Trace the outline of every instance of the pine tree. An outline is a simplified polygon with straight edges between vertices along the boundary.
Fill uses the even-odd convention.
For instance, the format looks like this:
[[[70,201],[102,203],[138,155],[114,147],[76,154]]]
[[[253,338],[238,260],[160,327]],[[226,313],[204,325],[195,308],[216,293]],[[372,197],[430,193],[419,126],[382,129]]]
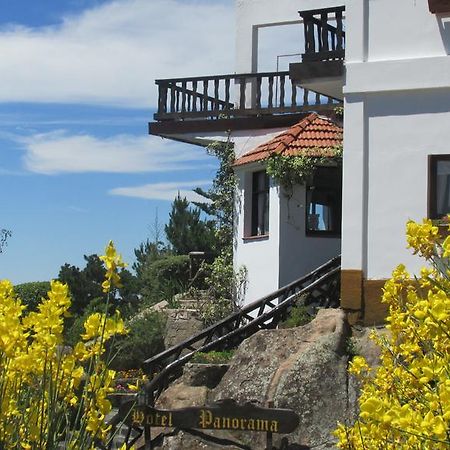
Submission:
[[[215,235],[214,234],[214,221],[202,220],[200,216],[201,212],[199,208],[190,208],[189,203],[186,198],[181,198],[179,193],[172,204],[172,210],[169,216],[169,222],[165,227],[165,231],[167,238],[171,245],[175,254],[181,255],[185,255],[192,251],[203,251],[209,253],[213,252]]]

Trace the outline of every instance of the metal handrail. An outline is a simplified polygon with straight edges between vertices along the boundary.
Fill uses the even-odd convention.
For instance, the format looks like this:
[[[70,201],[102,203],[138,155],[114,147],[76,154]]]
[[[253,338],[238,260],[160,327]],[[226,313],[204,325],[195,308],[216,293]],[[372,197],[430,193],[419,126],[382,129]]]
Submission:
[[[340,257],[338,256],[317,268],[312,272],[298,279],[284,287],[248,305],[215,324],[186,340],[144,361],[144,368],[147,373],[156,374],[147,384],[145,388],[149,402],[153,402],[165,388],[169,384],[180,375],[180,368],[186,364],[197,352],[204,352],[216,349],[225,349],[235,347],[245,339],[261,329],[274,328],[288,316],[289,309],[302,298],[305,305],[315,303],[321,306],[337,306],[339,299],[339,293],[337,287],[339,283]],[[278,299],[277,304],[273,301]]]

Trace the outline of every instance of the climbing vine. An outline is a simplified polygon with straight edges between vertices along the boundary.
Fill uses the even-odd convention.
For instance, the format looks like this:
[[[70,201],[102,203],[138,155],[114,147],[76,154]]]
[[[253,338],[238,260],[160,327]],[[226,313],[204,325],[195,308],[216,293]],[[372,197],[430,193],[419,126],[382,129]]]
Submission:
[[[343,149],[342,144],[326,150],[332,156],[322,156],[318,157],[314,156],[299,155],[293,156],[272,153],[266,160],[266,169],[268,174],[273,178],[285,189],[289,196],[292,195],[292,190],[295,185],[303,185],[311,180],[317,166],[328,165],[335,163],[339,165],[342,161]]]

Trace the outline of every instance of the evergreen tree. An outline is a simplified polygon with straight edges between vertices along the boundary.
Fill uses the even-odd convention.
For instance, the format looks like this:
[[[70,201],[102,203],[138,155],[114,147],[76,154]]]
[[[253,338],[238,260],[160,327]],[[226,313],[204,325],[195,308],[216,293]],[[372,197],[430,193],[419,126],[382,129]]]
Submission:
[[[72,304],[71,309],[74,314],[81,314],[91,301],[97,298],[104,298],[105,296],[102,290],[101,284],[104,280],[105,270],[101,261],[97,255],[84,256],[87,265],[83,270],[73,265],[66,263],[60,269],[58,277],[59,281],[67,284],[72,298]]]
[[[4,229],[0,229],[0,253],[4,252],[3,251],[4,246],[6,246],[8,238],[11,237],[12,234],[10,230]]]
[[[215,235],[214,231],[214,222],[210,220],[206,221],[202,220],[200,216],[201,212],[199,208],[189,208],[189,203],[186,198],[181,198],[179,193],[172,204],[172,210],[169,216],[169,222],[165,227],[165,232],[175,254],[180,255],[185,255],[192,251],[202,251],[210,253],[213,252]]]
[[[217,254],[221,253],[232,254],[233,232],[234,199],[237,183],[233,168],[233,164],[235,159],[233,144],[229,140],[226,142],[214,142],[207,147],[208,154],[219,159],[219,167],[210,189],[206,191],[198,187],[194,191],[205,198],[207,202],[194,202],[194,204],[211,217],[213,217],[216,225],[216,234],[215,249]]]
[[[72,298],[72,302],[71,311],[76,314],[82,314],[95,299],[101,304],[106,300],[106,295],[103,291],[102,286],[106,272],[103,264],[98,255],[94,254],[89,256],[83,255],[86,262],[85,268],[81,270],[77,267],[66,263],[61,268],[58,277],[59,281],[67,284]],[[137,281],[136,277],[126,269],[122,269],[119,274],[121,278],[122,287],[116,290],[116,295],[117,302],[115,305],[127,313],[136,306],[138,290]]]

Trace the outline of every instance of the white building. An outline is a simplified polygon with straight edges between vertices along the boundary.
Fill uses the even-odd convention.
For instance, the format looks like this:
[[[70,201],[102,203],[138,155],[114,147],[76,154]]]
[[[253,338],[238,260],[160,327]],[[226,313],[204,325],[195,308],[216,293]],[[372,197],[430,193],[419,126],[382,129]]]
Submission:
[[[370,324],[381,320],[385,312],[379,301],[382,284],[397,264],[403,262],[417,271],[420,263],[406,248],[404,236],[406,220],[426,217],[437,218],[450,211],[450,0],[277,0],[237,0],[237,60],[234,75],[159,81],[160,103],[155,123],[151,124],[151,133],[200,145],[216,139],[223,139],[230,129],[238,159],[305,118],[310,111],[328,115],[340,100],[344,103],[344,146],[341,237],[307,236],[307,195],[304,187],[298,187],[288,206],[281,190],[271,182],[269,189],[269,235],[251,240],[253,232],[245,218],[252,210],[251,184],[264,183],[259,162],[237,166],[241,206],[237,227],[236,264],[245,263],[248,269],[250,284],[246,301],[251,301],[276,289],[341,251],[342,255],[341,304],[352,316]],[[292,60],[288,71],[262,72],[261,38],[275,29],[298,30],[298,55],[288,57]],[[286,39],[277,50],[277,62],[292,52],[292,43]]]

